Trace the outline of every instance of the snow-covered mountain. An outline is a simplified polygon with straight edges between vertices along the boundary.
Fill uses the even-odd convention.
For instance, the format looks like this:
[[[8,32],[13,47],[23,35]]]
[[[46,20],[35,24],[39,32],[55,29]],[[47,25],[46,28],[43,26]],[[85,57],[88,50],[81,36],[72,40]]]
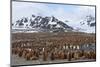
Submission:
[[[13,23],[12,24],[12,31],[15,32],[62,32],[60,31],[64,32],[68,31],[72,31],[74,29],[72,27],[66,24],[62,21],[61,21],[53,16],[50,17],[46,16],[45,17],[32,15],[31,17],[22,17],[22,18],[18,20]]]
[[[80,22],[79,23],[77,28],[76,26],[76,30],[81,32],[94,33],[95,33],[95,25],[96,27],[95,17],[94,17],[90,15],[87,16]]]
[[[63,19],[63,21],[58,19],[59,18],[57,18],[53,16],[39,16],[33,15],[30,17],[23,17],[17,20],[13,23],[12,24],[12,32],[66,32],[70,31],[79,32],[94,33],[95,33],[95,18],[90,15],[85,17],[84,19],[76,23],[76,25],[73,25],[73,23],[66,23],[66,20],[65,23]]]

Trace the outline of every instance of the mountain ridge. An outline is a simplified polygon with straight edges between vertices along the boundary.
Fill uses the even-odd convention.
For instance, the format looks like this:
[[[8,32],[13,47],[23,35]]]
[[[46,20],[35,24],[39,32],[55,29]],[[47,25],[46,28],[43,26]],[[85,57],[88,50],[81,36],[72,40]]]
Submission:
[[[95,28],[94,28],[96,24],[95,23],[95,18],[90,15],[86,16],[85,19],[84,19],[80,22],[78,23],[79,27],[70,26],[68,23],[65,23],[66,21],[65,22],[60,20],[53,16],[44,16],[46,17],[41,16],[37,16],[33,14],[32,13],[31,17],[23,17],[19,19],[13,23],[12,24],[12,31],[15,32],[66,32],[70,31],[77,32],[86,32],[87,33],[89,29],[89,33],[92,32],[94,33],[95,32]],[[87,29],[84,28],[87,27]]]

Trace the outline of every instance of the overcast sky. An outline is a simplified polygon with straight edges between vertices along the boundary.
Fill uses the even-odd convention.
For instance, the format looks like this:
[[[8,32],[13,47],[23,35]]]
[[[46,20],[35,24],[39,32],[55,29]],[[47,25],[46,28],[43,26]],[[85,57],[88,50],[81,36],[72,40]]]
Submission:
[[[49,16],[54,16],[63,21],[67,20],[71,22],[77,22],[83,19],[86,15],[90,15],[95,16],[95,7],[91,6],[83,6],[75,5],[71,5],[65,4],[67,5],[59,4],[54,4],[40,3],[35,3],[31,2],[33,3],[29,2],[14,2],[16,1],[12,2],[12,22],[14,22],[18,19],[24,16],[27,17],[31,17],[32,14],[36,15]]]

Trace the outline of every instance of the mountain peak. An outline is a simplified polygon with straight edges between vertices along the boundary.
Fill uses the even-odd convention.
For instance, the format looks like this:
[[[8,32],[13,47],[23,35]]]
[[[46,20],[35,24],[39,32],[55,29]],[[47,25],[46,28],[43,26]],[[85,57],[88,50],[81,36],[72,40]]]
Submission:
[[[62,21],[61,21],[55,17],[53,16],[49,17],[49,16],[42,17],[44,16],[37,16],[33,14],[32,15],[30,18],[26,17],[22,17],[22,18],[16,21],[15,22],[12,27],[13,30],[18,29],[20,30],[20,28],[22,32],[22,28],[24,31],[26,29],[31,29],[33,31],[41,32],[39,31],[47,32],[51,32],[49,31],[56,32],[54,31],[58,32],[61,32],[62,29],[65,33],[66,29],[68,32],[70,30],[71,31],[74,29],[72,27],[66,24]],[[36,29],[36,30],[35,31],[35,29]],[[39,30],[38,31],[38,29],[39,29]],[[30,30],[29,30],[29,31],[30,31]]]

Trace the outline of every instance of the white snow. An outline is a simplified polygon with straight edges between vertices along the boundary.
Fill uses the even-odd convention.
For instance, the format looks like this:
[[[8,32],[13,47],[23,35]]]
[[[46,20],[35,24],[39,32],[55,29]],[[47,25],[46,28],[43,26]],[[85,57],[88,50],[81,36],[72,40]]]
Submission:
[[[77,32],[77,30],[82,32],[91,33],[95,33],[95,27],[89,27],[89,26],[85,24],[86,25],[81,25],[80,22],[83,18],[85,16],[89,14],[92,14],[94,17],[95,13],[95,8],[93,7],[83,6],[79,6],[73,7],[75,6],[69,6],[71,7],[67,9],[66,7],[66,10],[64,5],[63,8],[61,6],[57,7],[54,6],[53,8],[49,7],[50,5],[49,6],[46,4],[37,3],[33,3],[17,2],[13,2],[12,5],[12,17],[13,15],[12,19],[12,23],[13,23],[17,22],[15,21],[23,17],[24,15],[24,17],[28,17],[28,19],[33,16],[31,15],[33,14],[37,16],[39,15],[40,16],[53,16],[60,20],[64,22],[64,21],[68,20],[70,22],[65,22],[67,25],[72,26]],[[30,22],[26,23],[24,23],[24,26],[18,27],[20,26],[15,26],[15,23],[14,26],[11,28],[14,29],[22,30],[29,29],[33,29],[29,26]],[[49,24],[53,24],[52,25],[56,24],[56,22],[49,22]],[[28,32],[37,32],[37,30],[33,30],[35,31],[25,31]],[[29,28],[26,27],[27,23],[28,25]],[[58,24],[57,27],[60,27]],[[34,18],[31,19],[34,20]],[[19,32],[21,32],[20,30]]]

